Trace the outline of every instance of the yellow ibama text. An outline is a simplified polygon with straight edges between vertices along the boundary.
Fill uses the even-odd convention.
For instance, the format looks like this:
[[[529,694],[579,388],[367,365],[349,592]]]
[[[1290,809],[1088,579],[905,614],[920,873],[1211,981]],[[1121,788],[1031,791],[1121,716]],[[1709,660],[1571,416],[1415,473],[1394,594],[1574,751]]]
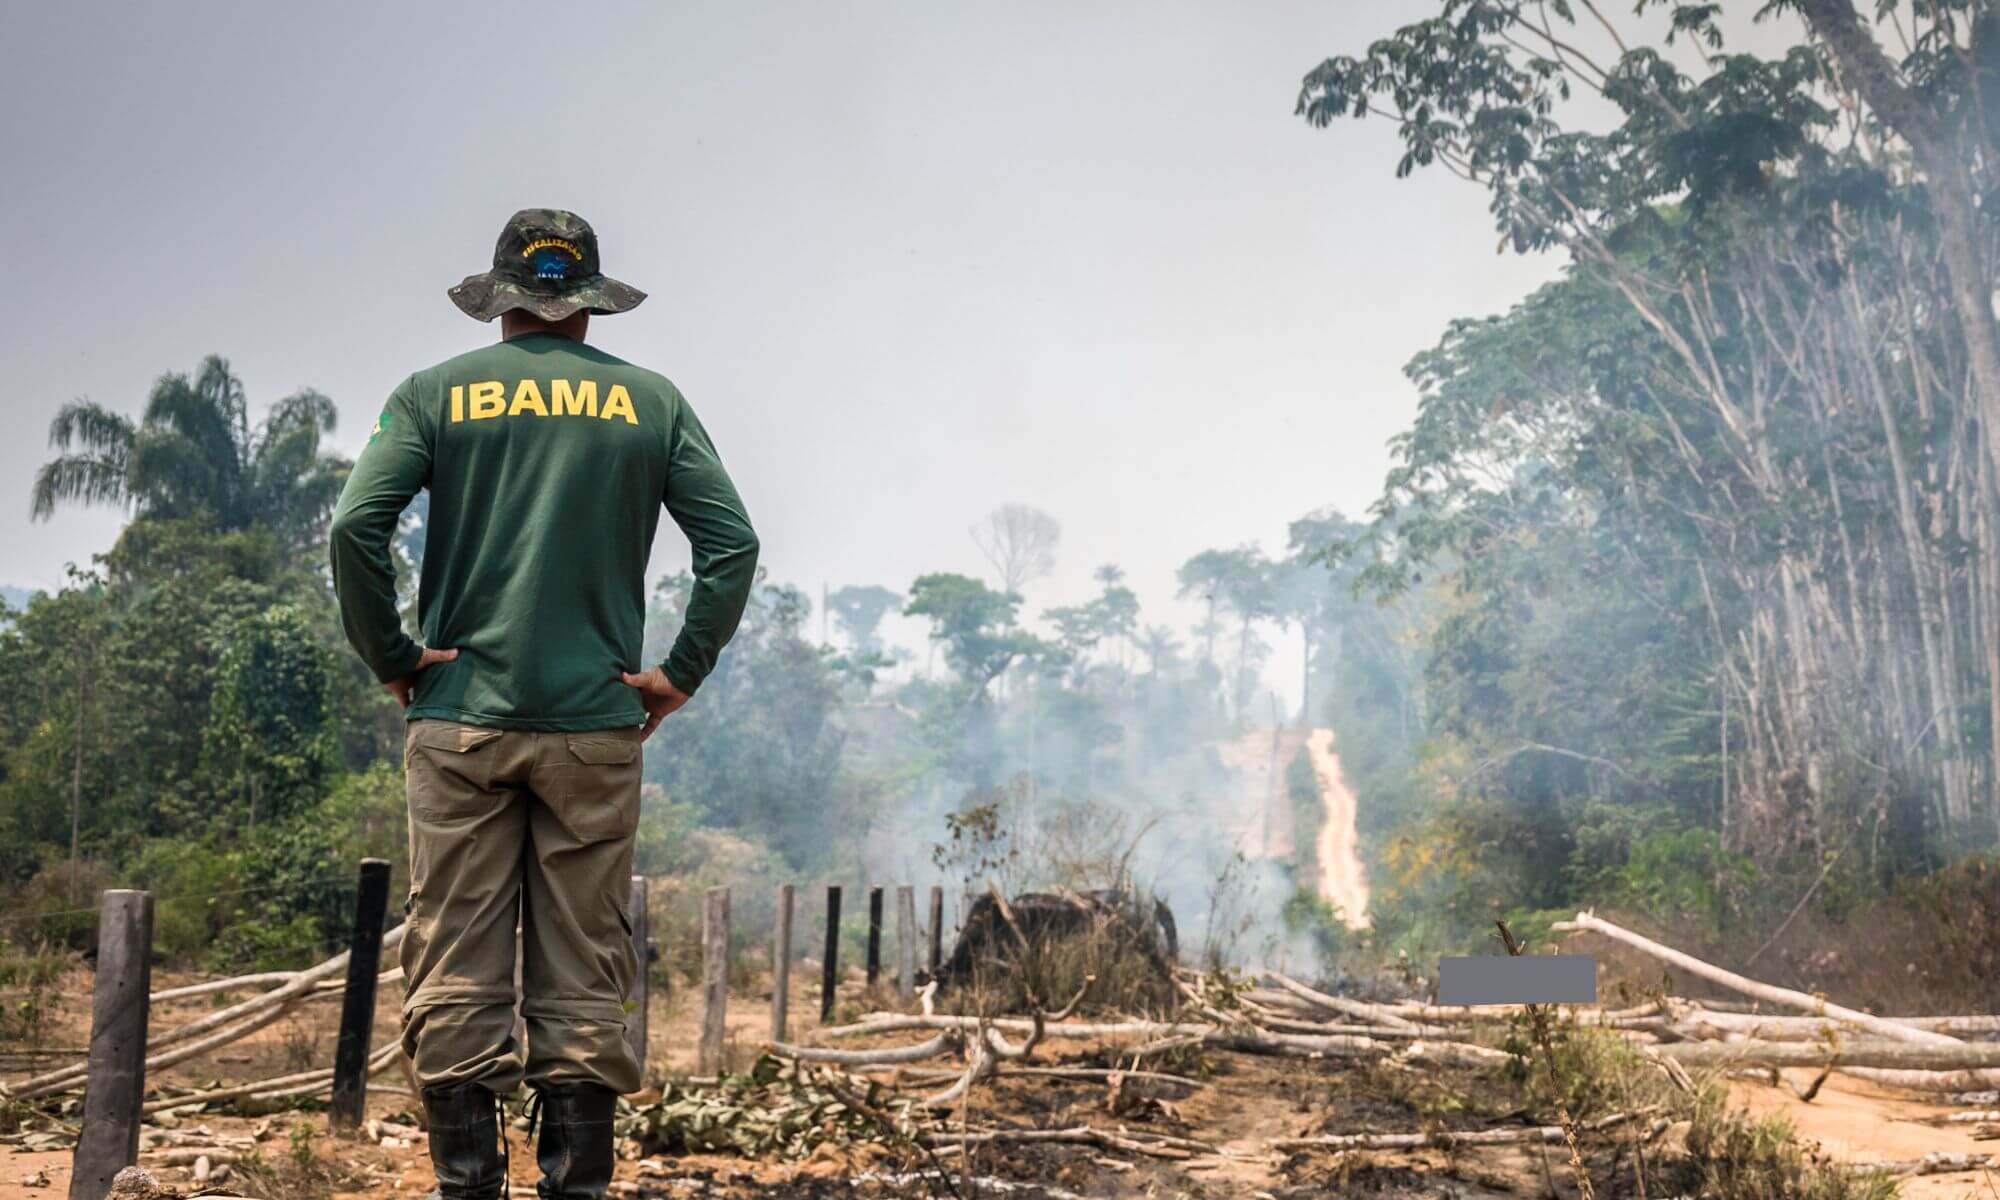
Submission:
[[[584,416],[607,420],[620,418],[633,425],[639,424],[628,389],[622,384],[610,385],[600,406],[597,380],[554,379],[549,381],[546,399],[541,385],[531,378],[515,382],[510,396],[505,382],[494,380],[451,387],[449,421],[481,420],[507,416]]]

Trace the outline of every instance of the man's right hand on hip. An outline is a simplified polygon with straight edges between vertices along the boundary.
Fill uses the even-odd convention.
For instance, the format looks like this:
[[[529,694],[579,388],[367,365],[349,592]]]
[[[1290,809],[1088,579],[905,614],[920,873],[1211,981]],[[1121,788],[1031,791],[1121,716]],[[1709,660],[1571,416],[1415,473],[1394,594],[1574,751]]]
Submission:
[[[690,697],[673,684],[659,665],[640,673],[621,672],[622,681],[640,692],[647,718],[642,728],[642,741],[650,737],[665,718],[687,703]]]

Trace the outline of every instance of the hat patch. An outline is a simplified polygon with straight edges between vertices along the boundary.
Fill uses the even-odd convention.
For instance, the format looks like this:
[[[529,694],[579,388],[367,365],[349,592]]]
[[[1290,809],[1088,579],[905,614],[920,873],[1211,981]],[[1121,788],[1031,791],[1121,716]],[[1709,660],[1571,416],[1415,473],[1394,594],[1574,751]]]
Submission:
[[[528,259],[537,279],[562,280],[566,278],[572,267],[582,260],[582,251],[573,243],[564,239],[544,237],[532,240],[522,252],[523,257]]]

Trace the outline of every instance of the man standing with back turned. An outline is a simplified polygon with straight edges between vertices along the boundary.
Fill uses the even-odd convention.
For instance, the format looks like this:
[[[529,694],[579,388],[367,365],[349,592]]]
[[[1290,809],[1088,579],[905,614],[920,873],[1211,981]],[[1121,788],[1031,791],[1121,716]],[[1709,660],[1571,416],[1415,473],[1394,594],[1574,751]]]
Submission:
[[[526,1082],[535,1090],[543,1200],[602,1197],[611,1179],[614,1098],[641,1087],[641,1064],[626,1042],[624,1000],[637,969],[625,904],[640,806],[640,744],[699,687],[736,627],[754,579],[758,544],[739,498],[694,412],[669,380],[583,344],[590,315],[629,311],[645,294],[601,274],[594,231],[572,212],[534,208],[515,214],[501,234],[490,272],[469,277],[449,295],[478,321],[501,317],[501,341],[410,375],[392,394],[344,489],[330,529],[333,577],[348,639],[405,709],[410,861],[403,1040],[422,1088],[432,1158],[443,1200],[492,1200],[505,1194],[496,1098]],[[690,541],[695,580],[684,623],[664,664],[641,665],[647,558],[663,506]],[[422,488],[431,492],[418,603],[423,645],[407,636],[398,617],[390,543],[402,512]],[[520,923],[526,1047],[515,1040],[516,922]]]

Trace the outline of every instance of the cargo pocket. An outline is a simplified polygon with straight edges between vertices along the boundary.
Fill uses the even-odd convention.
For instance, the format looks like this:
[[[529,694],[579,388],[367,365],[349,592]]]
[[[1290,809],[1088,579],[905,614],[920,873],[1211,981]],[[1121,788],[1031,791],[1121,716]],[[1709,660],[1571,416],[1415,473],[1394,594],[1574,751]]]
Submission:
[[[449,820],[476,815],[491,810],[498,801],[490,789],[497,748],[493,746],[504,731],[444,722],[415,724],[410,731],[406,753],[409,801],[413,812],[426,819]]]
[[[630,738],[603,734],[566,734],[566,745],[573,759],[563,774],[561,821],[580,842],[589,843],[629,837],[636,831],[639,815],[640,745],[635,732]]]

